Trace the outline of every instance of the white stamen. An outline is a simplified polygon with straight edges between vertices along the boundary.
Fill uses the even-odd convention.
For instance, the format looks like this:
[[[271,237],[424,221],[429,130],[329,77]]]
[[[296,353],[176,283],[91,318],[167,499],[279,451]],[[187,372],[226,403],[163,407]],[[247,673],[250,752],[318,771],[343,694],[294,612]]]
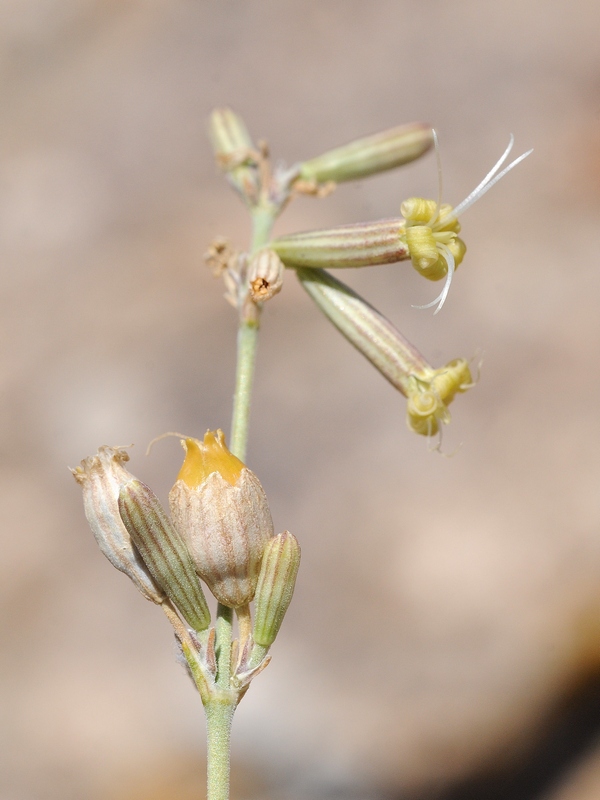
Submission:
[[[441,158],[438,138],[436,130],[432,129],[437,165],[438,175],[438,196],[436,210],[429,222],[427,226],[432,227],[439,217],[442,200],[442,188],[443,186]]]
[[[514,137],[511,133],[509,144],[503,155],[481,182],[461,203],[456,206],[448,216],[444,218],[444,222],[457,217],[487,192],[496,183],[518,164],[526,158],[532,151],[531,149],[513,161],[498,174],[496,174],[508,156],[514,144]]]
[[[533,152],[533,148],[532,148],[513,161],[483,187],[481,189],[479,193],[467,199],[460,204],[459,214],[475,202],[489,190],[510,171]]]
[[[433,307],[437,303],[439,304],[434,312],[434,315],[440,311],[446,300],[452,281],[455,269],[455,260],[453,255],[447,245],[438,242],[437,247],[439,251],[441,251],[447,263],[448,269],[446,280],[443,288],[441,292],[434,300],[427,304],[423,305],[413,305],[412,308],[425,309]]]

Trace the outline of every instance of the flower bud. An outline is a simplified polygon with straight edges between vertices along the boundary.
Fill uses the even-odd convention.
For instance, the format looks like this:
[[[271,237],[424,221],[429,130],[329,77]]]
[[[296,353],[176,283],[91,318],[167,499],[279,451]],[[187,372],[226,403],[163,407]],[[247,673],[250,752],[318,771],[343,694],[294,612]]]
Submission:
[[[301,164],[300,169],[300,177],[305,180],[312,180],[322,184],[328,181],[340,182],[363,178],[383,171],[392,169],[414,160],[424,154],[433,144],[432,128],[422,123],[413,123],[408,125],[401,126],[356,140],[344,146],[334,149]]]
[[[267,648],[274,642],[292,598],[301,555],[300,548],[296,538],[287,531],[276,536],[269,541],[264,552],[255,598],[255,610],[253,632],[253,641],[259,645]]]
[[[245,198],[256,199],[258,193],[259,183],[257,171],[247,163],[256,149],[242,118],[229,108],[219,108],[212,112],[209,121],[209,136],[219,165],[227,172],[232,183]]]
[[[273,250],[264,249],[259,251],[251,258],[248,270],[248,280],[252,299],[257,302],[262,302],[270,299],[282,289],[284,266],[280,258]]]
[[[121,488],[119,499],[119,510],[123,522],[155,581],[174,604],[191,627],[197,631],[204,631],[210,624],[210,614],[203,592],[188,551],[184,542],[165,513],[158,499],[151,489],[138,480],[132,479]]]
[[[158,604],[164,601],[164,595],[155,583],[139,553],[132,543],[131,538],[119,514],[118,500],[121,487],[134,478],[122,464],[130,459],[126,451],[108,446],[101,446],[96,455],[84,459],[79,467],[71,470],[76,480],[82,487],[85,513],[87,519],[101,551],[116,568],[126,574],[146,598]]]
[[[266,497],[258,478],[226,448],[223,431],[207,432],[203,442],[192,438],[183,440],[186,457],[169,497],[173,521],[186,542],[197,572],[220,603],[236,609],[250,602],[254,596],[263,552],[266,544],[273,535],[273,525]]]
[[[409,248],[406,241],[400,237],[404,232],[402,219],[389,219],[374,222],[345,225],[332,229],[307,232],[276,238],[270,242],[269,247],[276,252],[287,267],[298,268],[342,268],[372,266],[396,262],[410,258]]]

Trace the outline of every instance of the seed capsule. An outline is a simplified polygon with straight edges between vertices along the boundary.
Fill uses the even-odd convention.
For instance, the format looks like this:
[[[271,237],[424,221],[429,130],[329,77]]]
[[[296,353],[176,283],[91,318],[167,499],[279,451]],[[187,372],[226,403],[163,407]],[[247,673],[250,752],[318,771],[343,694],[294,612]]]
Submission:
[[[173,521],[188,547],[197,572],[206,583],[219,602],[235,609],[250,602],[254,596],[264,547],[273,535],[273,525],[266,497],[258,478],[226,448],[223,431],[207,432],[203,441],[187,437],[182,443],[186,452],[186,457],[169,497]]]
[[[300,548],[296,538],[287,531],[272,538],[265,548],[255,598],[255,611],[253,633],[254,643],[267,648],[274,642],[291,601],[300,562]]]
[[[134,478],[122,464],[130,459],[125,450],[102,445],[96,455],[84,459],[79,466],[72,470],[75,480],[82,486],[85,514],[101,551],[116,568],[126,574],[146,598],[158,604],[162,603],[165,598],[163,592],[155,583],[148,569],[134,546],[119,514],[118,500],[121,487]]]
[[[329,181],[339,182],[359,179],[387,170],[393,169],[418,158],[430,149],[433,143],[432,128],[422,123],[414,123],[401,126],[353,141],[346,145],[334,149],[303,163],[300,168],[300,177],[305,180],[312,180],[318,183],[325,183]]]
[[[202,589],[186,546],[164,511],[158,499],[151,489],[138,480],[133,479],[122,487],[119,496],[119,510],[123,522],[155,581],[175,605],[191,627],[200,632],[206,629],[210,623],[210,615]]]

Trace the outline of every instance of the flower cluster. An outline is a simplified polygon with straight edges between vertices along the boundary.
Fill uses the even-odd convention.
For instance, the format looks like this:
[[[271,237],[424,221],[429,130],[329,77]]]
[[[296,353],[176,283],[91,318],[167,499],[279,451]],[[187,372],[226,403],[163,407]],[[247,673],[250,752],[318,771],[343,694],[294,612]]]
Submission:
[[[225,266],[228,298],[241,309],[249,299],[259,306],[281,290],[284,267],[294,270],[300,282],[323,313],[388,380],[407,397],[407,422],[410,429],[426,436],[435,435],[450,418],[447,407],[457,393],[466,391],[473,383],[466,359],[457,359],[435,370],[374,307],[325,270],[366,267],[408,261],[422,277],[434,281],[445,279],[441,292],[433,301],[417,308],[436,307],[434,314],[440,311],[447,298],[456,268],[463,262],[467,247],[460,234],[459,216],[532,151],[526,152],[502,169],[514,144],[513,136],[503,155],[469,196],[455,207],[441,201],[441,170],[436,132],[422,122],[405,125],[355,141],[272,175],[251,139],[242,120],[228,108],[213,112],[210,129],[218,161],[251,208],[260,208],[260,198],[271,198],[279,210],[295,192],[307,192],[320,196],[330,192],[337,183],[363,178],[404,165],[435,147],[438,158],[439,192],[438,200],[412,197],[401,202],[399,217],[285,235],[274,238],[253,255],[248,269],[243,258]],[[247,191],[241,186],[240,175],[245,176]]]
[[[203,440],[184,438],[185,459],[169,497],[171,512],[170,519],[153,491],[124,468],[129,456],[124,449],[102,446],[96,455],[85,459],[71,472],[82,488],[86,517],[101,549],[114,566],[128,575],[145,598],[163,607],[174,624],[186,658],[197,668],[194,676],[204,699],[213,693],[218,675],[214,655],[214,633],[210,630],[211,616],[200,581],[204,582],[221,605],[237,611],[240,621],[239,657],[229,676],[231,687],[239,691],[266,663],[267,651],[276,636],[292,596],[300,558],[298,542],[290,532],[275,535],[267,499],[257,476],[228,450],[222,430],[208,431]],[[253,627],[248,606],[254,599],[257,608]],[[180,616],[186,625],[179,624]]]

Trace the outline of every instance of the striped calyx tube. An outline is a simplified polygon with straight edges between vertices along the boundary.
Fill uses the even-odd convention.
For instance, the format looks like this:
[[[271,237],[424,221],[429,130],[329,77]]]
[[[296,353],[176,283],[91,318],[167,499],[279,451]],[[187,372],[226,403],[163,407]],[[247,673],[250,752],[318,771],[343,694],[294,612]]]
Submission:
[[[300,561],[300,548],[297,540],[288,530],[272,538],[267,544],[262,561],[260,574],[255,597],[255,615],[253,629],[253,641],[260,646],[268,648],[274,642],[292,598]]]
[[[331,229],[319,230],[289,235],[273,239],[269,244],[269,248],[275,252],[287,267],[296,268],[348,268],[374,266],[410,259],[409,247],[402,237],[404,220],[399,218],[364,223],[350,224]]]
[[[191,627],[200,632],[210,625],[210,615],[201,586],[185,543],[169,519],[156,496],[150,488],[137,479],[132,479],[121,488],[119,496],[119,513],[124,524],[149,571],[154,579]]]
[[[301,164],[299,170],[300,177],[304,180],[313,180],[318,183],[339,182],[361,179],[384,171],[393,169],[417,159],[433,146],[433,132],[430,126],[424,123],[417,122],[400,126],[358,139],[322,154]]]
[[[325,271],[317,269],[296,269],[300,283],[321,311],[357,350],[362,353],[381,374],[407,398],[407,426],[420,435],[433,436],[439,432],[441,424],[447,424],[450,420],[448,406],[459,393],[463,393],[474,385],[468,362],[465,358],[454,359],[441,368],[433,368],[416,348],[375,308],[349,287]]]

